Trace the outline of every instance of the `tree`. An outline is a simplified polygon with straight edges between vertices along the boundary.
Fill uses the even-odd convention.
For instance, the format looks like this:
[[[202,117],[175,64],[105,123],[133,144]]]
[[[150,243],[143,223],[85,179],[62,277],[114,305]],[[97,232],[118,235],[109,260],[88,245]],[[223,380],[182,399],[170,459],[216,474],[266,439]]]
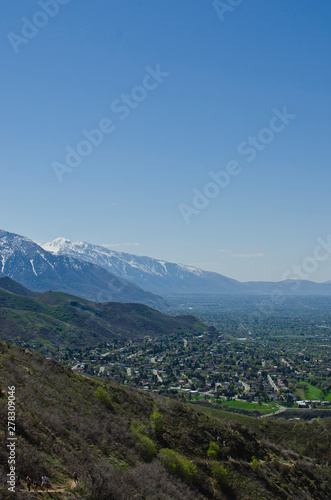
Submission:
[[[164,431],[164,426],[163,419],[162,415],[158,412],[153,412],[150,418],[151,424],[151,425],[155,433],[155,434],[158,438],[161,437]]]
[[[162,464],[166,469],[170,473],[178,477],[187,484],[190,485],[196,484],[198,481],[198,472],[196,466],[189,460],[181,456],[173,450],[166,448],[160,450],[160,459]]]
[[[142,433],[146,430],[145,429],[144,425],[134,420],[133,419],[130,425],[130,429],[134,438],[136,448],[143,459],[147,462],[151,462],[156,455],[157,454],[157,450],[156,446],[152,440],[147,436]]]
[[[208,457],[212,459],[217,459],[220,455],[220,449],[219,445],[216,442],[212,441],[211,440],[207,453]]]
[[[214,461],[211,466],[212,474],[213,477],[219,486],[225,488],[229,486],[229,481],[228,474],[227,470],[218,463],[218,462]]]

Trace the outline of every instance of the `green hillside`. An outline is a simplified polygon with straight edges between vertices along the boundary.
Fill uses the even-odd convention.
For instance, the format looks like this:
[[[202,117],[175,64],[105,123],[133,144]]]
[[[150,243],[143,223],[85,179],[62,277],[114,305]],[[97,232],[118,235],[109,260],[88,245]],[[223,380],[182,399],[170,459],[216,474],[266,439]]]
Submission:
[[[91,347],[115,337],[128,339],[139,337],[188,333],[200,333],[207,329],[206,325],[193,316],[174,317],[163,314],[156,310],[142,304],[127,304],[111,302],[107,303],[97,303],[60,292],[47,292],[31,297],[19,294],[0,288],[0,340],[20,343],[46,345],[50,348],[56,349],[60,347],[83,347],[87,345]]]
[[[52,361],[30,351],[0,343],[0,413],[2,423],[7,421],[7,386],[15,386],[16,404],[17,472],[20,477],[47,475],[51,492],[43,494],[43,498],[62,499],[120,500],[139,499],[157,500],[240,499],[326,499],[331,485],[330,468],[324,463],[331,459],[329,446],[327,455],[324,449],[314,451],[314,457],[299,455],[295,441],[285,447],[286,435],[292,434],[294,423],[281,422],[281,436],[271,430],[273,423],[249,418],[246,426],[231,420],[231,414],[224,416],[207,414],[203,411],[177,401],[123,387],[111,381],[106,382],[80,376]],[[7,471],[7,426],[2,424],[0,432],[1,445],[0,452],[1,498],[29,498],[22,493],[7,495],[4,487]],[[323,427],[324,433],[313,433],[314,440],[324,444],[327,428]],[[301,424],[303,433],[308,437],[312,432],[313,424]],[[74,471],[78,471],[79,481],[76,486],[71,478]]]
[[[8,277],[3,277],[1,278],[0,279],[0,288],[2,288],[10,292],[20,295],[28,297],[36,296],[38,292],[34,292],[24,287],[24,286]]]

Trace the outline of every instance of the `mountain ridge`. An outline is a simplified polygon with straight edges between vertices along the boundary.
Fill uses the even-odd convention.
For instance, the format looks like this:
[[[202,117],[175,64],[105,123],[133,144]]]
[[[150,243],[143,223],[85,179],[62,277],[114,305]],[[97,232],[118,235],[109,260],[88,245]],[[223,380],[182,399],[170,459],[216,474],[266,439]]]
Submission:
[[[230,293],[240,292],[240,283],[232,278],[191,266],[169,262],[165,260],[114,251],[100,245],[96,245],[85,242],[74,242],[62,237],[42,245],[45,249],[58,255],[68,255],[94,263],[122,277],[127,279],[152,292],[164,296],[179,292],[186,293]]]
[[[184,332],[200,334],[209,328],[194,316],[170,316],[162,313],[143,304],[112,302],[98,303],[61,292],[49,292],[39,293],[29,292],[33,295],[27,295],[25,289],[9,278],[0,278],[0,340],[12,342],[46,345],[56,350],[60,345],[83,347],[87,345],[95,347],[99,343],[105,343],[113,338],[131,339],[147,337],[177,335]],[[12,289],[20,289],[21,294],[13,293]]]
[[[299,281],[290,279],[278,282],[259,281],[241,282],[214,272],[206,271],[196,267],[173,263],[159,259],[120,252],[86,242],[73,242],[65,238],[61,237],[43,245],[43,248],[57,255],[66,255],[89,262],[93,263],[123,278],[128,279],[150,292],[166,296],[184,294],[263,294],[272,295],[276,293],[283,295],[331,295],[331,283],[317,283],[305,280]]]
[[[102,302],[114,300],[120,302],[140,302],[155,306],[163,303],[163,299],[143,289],[137,285],[115,275],[95,264],[76,259],[71,256],[61,255],[56,256],[24,236],[0,230],[0,277],[8,276],[27,288],[40,292],[50,291],[60,291],[71,294],[81,296],[87,299]]]

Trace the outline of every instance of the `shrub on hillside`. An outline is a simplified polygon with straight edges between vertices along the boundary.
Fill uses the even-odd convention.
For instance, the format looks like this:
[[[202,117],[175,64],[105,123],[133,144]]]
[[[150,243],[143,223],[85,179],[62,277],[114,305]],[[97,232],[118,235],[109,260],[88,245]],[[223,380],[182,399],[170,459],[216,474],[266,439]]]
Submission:
[[[130,428],[135,441],[135,446],[141,457],[147,462],[151,462],[157,453],[157,449],[154,443],[149,437],[144,434],[145,427],[137,421],[133,420],[130,425]]]
[[[146,498],[150,500],[203,500],[197,491],[191,491],[188,486],[184,484],[178,479],[172,476],[163,468],[159,462],[156,460],[150,464],[142,464],[131,468],[124,472],[121,472],[115,469],[110,469],[102,462],[95,464],[91,472],[92,494],[88,498],[92,500],[127,500],[133,498],[139,499]]]
[[[225,488],[229,486],[229,479],[227,470],[218,463],[219,462],[213,461],[211,467],[212,475],[214,479],[220,487]]]
[[[261,465],[258,459],[257,460],[255,456],[253,456],[252,459],[251,466],[253,471],[256,472],[259,470]]]
[[[187,484],[190,485],[196,484],[198,480],[198,472],[196,466],[189,460],[181,456],[174,451],[168,448],[160,449],[160,459],[162,464],[166,469],[170,473],[178,477]]]
[[[94,396],[96,396],[103,404],[107,409],[112,409],[113,407],[111,399],[107,392],[101,387],[99,386],[94,392]]]
[[[164,431],[164,426],[163,419],[162,415],[158,412],[153,412],[150,418],[151,425],[153,430],[154,430],[155,434],[158,438],[162,437],[162,435]]]
[[[215,460],[220,457],[220,448],[218,444],[216,442],[212,441],[211,440],[207,453],[208,457]]]
[[[154,443],[149,437],[142,434],[136,436],[135,441],[135,445],[137,450],[143,459],[147,462],[151,462],[156,455],[157,453],[157,449]]]

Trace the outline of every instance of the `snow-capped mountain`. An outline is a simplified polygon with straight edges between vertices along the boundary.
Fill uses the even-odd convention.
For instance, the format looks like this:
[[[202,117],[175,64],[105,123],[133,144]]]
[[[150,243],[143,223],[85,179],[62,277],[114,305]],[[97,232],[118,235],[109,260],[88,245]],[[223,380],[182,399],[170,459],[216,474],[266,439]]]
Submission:
[[[113,251],[101,246],[79,242],[71,242],[63,238],[59,238],[41,247],[26,237],[0,230],[0,277],[8,276],[30,289],[37,291],[61,291],[97,301],[140,302],[157,308],[165,303],[156,295],[203,294],[272,294],[276,290],[285,295],[331,295],[331,284],[305,281],[299,283],[289,280],[277,283],[267,282],[254,282],[242,283],[215,273],[202,270],[194,267],[171,263],[161,260]]]
[[[0,230],[0,277],[8,276],[28,288],[40,292],[52,290],[65,292],[100,302],[110,301],[125,302],[139,302],[155,306],[161,303],[162,299],[132,283],[115,275],[96,265],[82,260],[78,260],[71,256],[63,255],[56,255],[47,251],[26,237]]]
[[[44,249],[56,255],[65,255],[93,263],[104,268],[120,277],[131,281],[151,292],[164,295],[183,293],[231,293],[240,292],[241,285],[238,281],[228,278],[216,273],[204,271],[198,268],[169,262],[162,260],[113,251],[105,247],[84,242],[73,242],[64,238],[58,238],[53,241],[43,245]]]
[[[299,286],[296,280],[287,280],[280,282],[250,282],[242,283],[213,272],[205,271],[195,267],[172,263],[162,260],[114,251],[102,246],[83,242],[73,242],[64,238],[58,238],[53,241],[45,244],[43,248],[57,256],[66,255],[87,262],[93,263],[111,272],[120,277],[128,280],[153,293],[165,296],[195,294],[261,294],[265,295],[277,293],[284,295],[331,295],[331,285],[301,280]]]

